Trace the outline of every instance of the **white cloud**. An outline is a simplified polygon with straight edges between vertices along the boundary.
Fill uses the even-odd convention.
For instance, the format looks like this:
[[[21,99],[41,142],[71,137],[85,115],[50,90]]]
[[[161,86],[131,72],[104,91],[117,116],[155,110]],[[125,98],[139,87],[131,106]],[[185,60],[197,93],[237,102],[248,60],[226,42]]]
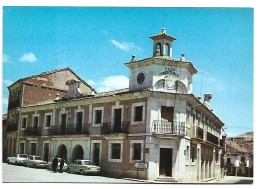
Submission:
[[[95,82],[92,80],[87,80],[86,82],[90,85],[95,85]]]
[[[121,49],[122,50],[126,51],[127,52],[131,50],[129,49],[134,50],[140,50],[141,48],[137,46],[133,43],[128,43],[122,42],[122,43],[115,40],[111,40],[111,43],[116,46],[116,47]]]
[[[3,61],[4,63],[8,63],[12,61],[10,61],[10,56],[6,54],[3,53]]]
[[[3,83],[8,86],[9,86],[14,83],[14,82],[10,80],[5,80],[4,78]]]
[[[8,100],[9,99],[6,98],[2,99],[2,104],[8,105],[6,104],[8,104]]]
[[[26,62],[33,62],[37,61],[37,59],[35,55],[31,52],[27,53],[22,54],[24,55],[19,59],[19,61]]]
[[[87,80],[87,83],[91,84],[89,85],[94,85],[97,92],[105,92],[119,89],[128,88],[129,86],[129,80],[126,76],[120,75],[114,75],[116,76],[111,76],[104,78],[103,78],[96,82],[92,80]]]

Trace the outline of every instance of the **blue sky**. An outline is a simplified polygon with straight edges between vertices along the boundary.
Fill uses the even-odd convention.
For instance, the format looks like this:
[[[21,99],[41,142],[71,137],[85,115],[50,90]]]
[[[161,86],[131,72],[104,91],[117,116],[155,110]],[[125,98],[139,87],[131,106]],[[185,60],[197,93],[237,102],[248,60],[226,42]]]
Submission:
[[[209,92],[213,94],[211,106],[216,114],[226,125],[229,136],[236,135],[253,130],[253,9],[249,8],[137,8],[75,7],[3,7],[3,96],[2,109],[3,113],[7,112],[8,93],[7,86],[20,78],[68,66],[72,69],[81,77],[99,91],[110,90],[128,87],[129,69],[122,64],[131,60],[131,55],[135,54],[137,60],[152,56],[152,40],[148,37],[160,32],[163,25],[163,16],[165,12],[165,27],[167,33],[178,39],[173,42],[173,58],[179,59],[184,52],[187,61],[192,61],[194,65],[199,71],[193,78],[193,93],[197,96],[203,96],[204,93]],[[54,54],[59,53],[58,59]]]

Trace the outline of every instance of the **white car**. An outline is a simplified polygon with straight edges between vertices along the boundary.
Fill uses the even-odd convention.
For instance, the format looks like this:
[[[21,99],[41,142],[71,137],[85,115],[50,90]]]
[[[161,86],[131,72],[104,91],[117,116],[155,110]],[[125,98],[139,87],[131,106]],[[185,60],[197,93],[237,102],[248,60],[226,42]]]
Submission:
[[[19,164],[23,164],[23,161],[29,158],[28,157],[26,154],[15,154],[12,156],[7,158],[7,162],[8,164],[12,163],[18,165]]]
[[[47,166],[47,162],[42,160],[43,159],[39,156],[33,155],[29,155],[28,159],[24,160],[23,163],[25,167],[29,166],[30,167],[37,168],[35,167],[42,168],[46,168]]]
[[[51,158],[47,165],[47,170],[52,170],[52,162],[54,158]],[[58,162],[57,171],[60,171],[60,164],[61,158],[58,158]],[[64,162],[63,171],[67,171],[67,166],[66,162]]]
[[[77,173],[83,174],[87,173],[98,174],[100,173],[100,167],[95,165],[95,163],[91,160],[75,160],[75,163],[71,164],[68,165],[68,167],[67,172],[70,173],[74,172]]]

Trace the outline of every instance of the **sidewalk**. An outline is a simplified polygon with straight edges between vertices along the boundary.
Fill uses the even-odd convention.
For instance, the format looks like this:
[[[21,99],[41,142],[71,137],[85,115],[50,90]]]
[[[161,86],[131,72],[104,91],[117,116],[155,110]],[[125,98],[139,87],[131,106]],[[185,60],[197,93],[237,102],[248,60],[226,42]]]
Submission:
[[[228,184],[252,184],[253,182],[253,177],[249,177],[233,176],[225,176],[223,179],[213,180],[205,183],[213,183]]]

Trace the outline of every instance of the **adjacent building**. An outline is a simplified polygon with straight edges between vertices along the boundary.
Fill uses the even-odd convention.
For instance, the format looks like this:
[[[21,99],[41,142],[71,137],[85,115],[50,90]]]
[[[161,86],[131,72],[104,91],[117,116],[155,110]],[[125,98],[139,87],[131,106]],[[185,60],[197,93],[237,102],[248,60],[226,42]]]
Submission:
[[[238,176],[244,176],[253,177],[253,132],[250,132],[234,137],[227,138],[226,143],[225,164],[226,173],[227,175]]]
[[[7,153],[9,157],[18,150],[17,140],[18,130],[18,126],[20,118],[19,111],[21,107],[36,104],[42,104],[47,103],[52,100],[56,98],[63,97],[68,92],[68,87],[65,83],[70,79],[76,79],[82,82],[79,88],[83,93],[90,94],[96,91],[90,86],[69,68],[65,68],[59,69],[27,77],[20,79],[8,87],[9,93],[9,98],[7,118],[7,129],[2,131],[7,133],[7,142],[2,144],[8,148]],[[38,121],[34,121],[34,124],[38,123]],[[27,124],[24,120],[23,124]]]
[[[200,97],[196,97],[192,94],[193,76],[197,71],[192,62],[186,61],[183,53],[180,59],[172,59],[172,49],[175,38],[166,33],[165,27],[159,34],[150,37],[153,41],[153,56],[140,60],[136,60],[133,54],[131,61],[124,64],[130,69],[129,88],[100,93],[95,93],[89,86],[89,90],[86,94],[78,90],[83,81],[76,78],[69,78],[63,81],[69,89],[58,98],[54,97],[49,101],[43,104],[25,104],[20,108],[18,133],[17,150],[20,153],[34,154],[42,156],[45,161],[56,155],[65,158],[69,164],[76,159],[93,159],[101,168],[102,174],[120,177],[129,177],[153,180],[168,180],[182,182],[195,182],[215,177],[220,178],[221,173],[220,160],[222,149],[222,128],[224,124],[214,113],[209,104],[213,94],[205,93],[203,103]]]

